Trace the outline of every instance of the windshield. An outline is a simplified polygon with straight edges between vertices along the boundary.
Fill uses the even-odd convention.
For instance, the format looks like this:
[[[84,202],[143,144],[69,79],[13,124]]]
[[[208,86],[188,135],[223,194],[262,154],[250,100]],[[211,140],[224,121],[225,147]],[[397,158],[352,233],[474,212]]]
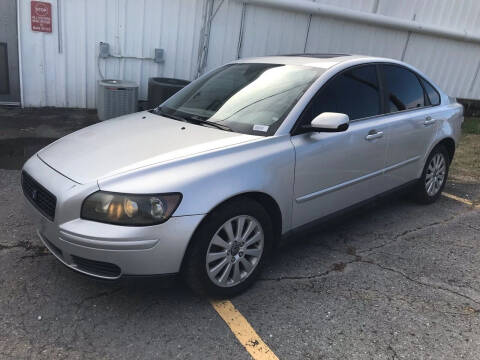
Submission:
[[[196,80],[170,98],[154,111],[159,114],[198,123],[205,121],[207,126],[218,125],[216,127],[246,134],[263,135],[272,135],[280,125],[290,110],[312,83],[316,80],[323,70],[314,68],[290,65],[251,63],[238,63],[224,66]]]

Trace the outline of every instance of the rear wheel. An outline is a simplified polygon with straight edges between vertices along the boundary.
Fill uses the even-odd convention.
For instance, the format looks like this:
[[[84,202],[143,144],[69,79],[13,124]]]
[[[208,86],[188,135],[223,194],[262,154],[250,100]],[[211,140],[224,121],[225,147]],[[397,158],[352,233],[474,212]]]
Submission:
[[[415,193],[415,200],[424,204],[429,204],[435,202],[439,197],[446,183],[450,162],[449,156],[447,151],[443,145],[440,145],[432,150],[427,160],[423,171],[422,176],[416,186]]]
[[[183,272],[186,281],[191,288],[198,293],[219,297],[232,296],[243,291],[253,283],[258,276],[262,266],[271,249],[273,231],[270,217],[263,207],[255,201],[246,198],[232,201],[220,207],[209,214],[196,233],[187,252]]]

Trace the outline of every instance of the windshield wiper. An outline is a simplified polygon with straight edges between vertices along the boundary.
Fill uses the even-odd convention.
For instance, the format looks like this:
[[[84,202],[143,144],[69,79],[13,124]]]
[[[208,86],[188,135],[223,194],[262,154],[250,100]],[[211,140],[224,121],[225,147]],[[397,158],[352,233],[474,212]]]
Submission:
[[[203,125],[203,124],[211,126],[221,130],[228,131],[233,131],[230,127],[203,119],[202,117],[190,114],[184,116],[169,114],[162,111],[161,107],[158,107],[154,109],[153,108],[152,112],[158,115],[159,115],[171,118],[177,120],[185,122],[190,122],[199,125]]]
[[[219,124],[218,123],[206,120],[198,116],[193,115],[189,115],[184,117],[185,120],[197,124],[203,124],[211,126],[217,128],[221,130],[229,131],[233,130],[229,127],[225,125]]]

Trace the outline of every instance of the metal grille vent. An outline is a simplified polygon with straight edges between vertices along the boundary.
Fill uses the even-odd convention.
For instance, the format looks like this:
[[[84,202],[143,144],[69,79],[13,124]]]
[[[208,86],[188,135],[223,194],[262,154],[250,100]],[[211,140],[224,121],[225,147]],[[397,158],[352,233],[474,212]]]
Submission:
[[[22,178],[21,182],[23,191],[26,198],[45,216],[53,222],[55,215],[56,201],[56,197],[41,185],[29,175],[24,171],[22,173]]]
[[[138,93],[138,86],[135,82],[116,80],[101,80],[98,82],[97,103],[97,109],[99,120],[105,120],[127,114],[132,113],[137,111]]]
[[[121,269],[117,265],[105,262],[97,261],[84,258],[72,255],[72,259],[76,265],[78,269],[82,270],[88,273],[96,275],[105,277],[114,278],[119,277],[121,273]]]

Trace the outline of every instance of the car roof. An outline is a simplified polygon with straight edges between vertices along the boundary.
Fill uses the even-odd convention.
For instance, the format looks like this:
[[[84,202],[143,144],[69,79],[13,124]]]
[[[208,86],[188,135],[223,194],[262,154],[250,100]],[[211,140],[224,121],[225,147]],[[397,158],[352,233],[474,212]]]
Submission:
[[[323,53],[318,54],[291,54],[275,56],[258,57],[241,59],[233,62],[238,63],[265,63],[291,65],[298,65],[316,67],[326,69],[341,63],[351,63],[372,62],[376,61],[380,62],[393,61],[389,59],[361,55],[339,54]]]
[[[325,71],[319,78],[329,77],[338,72],[353,66],[371,63],[383,63],[403,66],[415,72],[435,87],[438,92],[443,93],[436,83],[431,80],[425,73],[411,65],[402,61],[394,59],[381,57],[377,57],[365,55],[359,55],[335,53],[319,53],[315,54],[309,53],[303,54],[292,54],[273,56],[258,57],[239,59],[230,63],[261,63],[287,65],[296,65],[320,68]]]

